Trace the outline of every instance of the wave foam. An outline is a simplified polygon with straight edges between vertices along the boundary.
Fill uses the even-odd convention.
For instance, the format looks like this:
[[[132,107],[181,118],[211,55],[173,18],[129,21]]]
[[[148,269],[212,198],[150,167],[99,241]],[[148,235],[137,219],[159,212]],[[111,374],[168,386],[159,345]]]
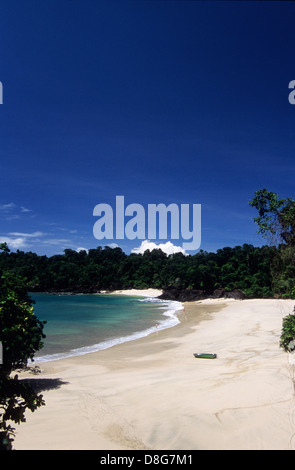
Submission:
[[[101,342],[93,345],[72,349],[68,352],[51,354],[38,357],[35,357],[34,363],[39,363],[51,361],[54,361],[71,357],[83,355],[107,349],[120,344],[145,337],[157,331],[173,327],[180,323],[177,313],[183,309],[182,303],[177,301],[167,301],[151,297],[143,299],[139,299],[140,302],[145,302],[164,303],[163,307],[158,307],[165,310],[163,315],[165,319],[161,320],[154,326],[141,331],[135,332],[129,335],[110,339]]]

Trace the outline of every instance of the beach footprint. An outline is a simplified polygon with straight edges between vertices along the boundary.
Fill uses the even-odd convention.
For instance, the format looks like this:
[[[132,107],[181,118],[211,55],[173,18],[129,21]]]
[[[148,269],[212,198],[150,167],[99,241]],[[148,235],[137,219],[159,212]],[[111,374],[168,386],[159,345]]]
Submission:
[[[140,439],[136,435],[135,431],[131,425],[116,412],[113,408],[106,404],[102,398],[92,393],[89,392],[81,394],[79,406],[83,416],[88,420],[92,430],[97,433],[102,435],[123,449],[140,450],[146,450],[148,449]]]

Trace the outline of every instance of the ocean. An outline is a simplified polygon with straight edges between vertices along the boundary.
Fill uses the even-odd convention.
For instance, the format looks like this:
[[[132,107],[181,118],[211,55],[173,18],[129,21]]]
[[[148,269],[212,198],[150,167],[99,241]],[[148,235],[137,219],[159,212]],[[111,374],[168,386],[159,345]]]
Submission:
[[[62,294],[30,293],[31,298],[35,301],[34,312],[40,321],[46,320],[44,331],[46,337],[43,341],[44,345],[42,349],[35,354],[35,362],[42,362],[80,355],[105,349],[121,343],[134,340],[148,335],[158,330],[173,327],[179,323],[178,315],[182,309],[182,303],[173,301],[166,301],[150,297],[145,297],[105,294],[94,294],[90,295],[84,294]]]

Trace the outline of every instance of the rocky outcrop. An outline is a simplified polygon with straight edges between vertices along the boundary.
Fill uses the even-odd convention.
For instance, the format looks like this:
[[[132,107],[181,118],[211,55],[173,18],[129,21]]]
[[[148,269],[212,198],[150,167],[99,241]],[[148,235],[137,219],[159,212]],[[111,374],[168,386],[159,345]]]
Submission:
[[[202,300],[210,298],[216,299],[221,298],[231,298],[235,299],[240,300],[247,298],[245,294],[241,291],[237,289],[231,291],[227,291],[221,288],[217,289],[210,293],[202,290],[194,289],[182,289],[173,287],[169,287],[164,289],[162,294],[157,298],[164,300],[173,300],[182,302],[189,301],[193,301]]]

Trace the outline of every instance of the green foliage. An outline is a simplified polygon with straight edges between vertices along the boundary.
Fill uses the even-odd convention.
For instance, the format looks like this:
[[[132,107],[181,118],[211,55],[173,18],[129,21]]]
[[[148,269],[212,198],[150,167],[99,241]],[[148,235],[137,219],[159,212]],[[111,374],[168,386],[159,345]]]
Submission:
[[[3,348],[3,362],[0,366],[0,449],[11,450],[14,433],[14,428],[7,421],[18,423],[25,421],[25,411],[28,409],[32,411],[44,404],[42,396],[35,393],[29,384],[19,381],[17,374],[12,378],[10,375],[12,371],[25,365],[29,359],[33,360],[34,353],[42,347],[42,343],[44,322],[41,322],[35,317],[31,300],[27,294],[26,285],[18,275],[7,272],[2,274],[0,281],[0,338]],[[9,256],[9,250],[3,244],[0,248],[4,249],[3,256]]]
[[[17,375],[10,377],[0,375],[0,450],[12,450],[12,444],[15,433],[15,429],[9,424],[7,422],[11,421],[17,424],[26,421],[25,414],[27,408],[33,412],[39,407],[46,404],[45,403],[42,395],[37,395],[28,383],[19,380]]]
[[[30,252],[26,253],[21,251],[0,254],[0,273],[11,272],[15,276],[20,275],[26,278],[26,286],[29,291],[52,291],[97,292],[101,290],[107,290],[150,287],[157,288],[171,287],[200,289],[209,294],[217,288],[223,288],[227,290],[238,289],[243,291],[250,297],[272,297],[272,277],[271,266],[276,249],[271,247],[256,248],[251,245],[246,244],[242,246],[220,248],[216,253],[201,251],[194,255],[185,256],[181,253],[167,256],[160,250],[146,251],[143,255],[134,253],[127,255],[119,248],[114,249],[101,247],[78,253],[72,250],[65,250],[65,254],[49,257],[39,256]]]
[[[280,340],[280,347],[286,352],[293,351],[295,348],[295,310],[294,308],[294,313],[287,316],[283,318],[282,326],[282,330]]]
[[[257,209],[259,215],[253,220],[258,224],[259,228],[258,233],[260,233],[266,238],[268,237],[270,243],[277,246],[271,261],[272,291],[274,295],[291,298],[295,298],[295,201],[291,198],[279,199],[278,194],[263,189],[256,192],[253,199],[249,204]]]
[[[295,246],[295,201],[291,198],[279,199],[278,194],[271,192],[266,189],[256,191],[253,199],[248,203],[253,207],[257,209],[259,215],[253,220],[258,224],[259,228],[258,233],[262,234],[265,238],[268,236],[270,237],[270,243],[276,245],[280,243],[285,243],[291,246]]]
[[[43,332],[44,322],[40,322],[35,315],[33,310],[32,303],[26,292],[26,287],[21,278],[13,276],[9,273],[1,275],[0,282],[0,339],[5,353],[3,359],[3,363],[0,367],[0,373],[9,375],[12,370],[26,365],[29,359],[33,360],[34,353],[41,348],[43,344],[41,340],[44,337]]]

